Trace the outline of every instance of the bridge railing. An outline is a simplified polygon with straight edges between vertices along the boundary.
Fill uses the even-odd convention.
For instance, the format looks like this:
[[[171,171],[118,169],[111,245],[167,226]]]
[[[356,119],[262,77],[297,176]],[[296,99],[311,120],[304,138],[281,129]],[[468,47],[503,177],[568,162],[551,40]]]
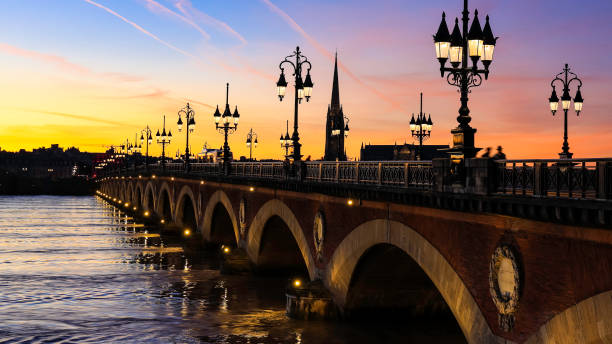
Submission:
[[[231,174],[237,176],[254,177],[276,179],[280,179],[284,177],[284,173],[283,162],[232,162],[231,167]]]
[[[523,195],[546,197],[580,198],[593,199],[610,199],[610,194],[612,171],[612,159],[604,159],[542,160],[496,160],[498,181],[497,192],[502,194]]]
[[[399,161],[371,162],[306,162],[306,180],[313,182],[323,182],[379,185],[405,187],[428,187],[433,185],[433,171],[431,161]]]

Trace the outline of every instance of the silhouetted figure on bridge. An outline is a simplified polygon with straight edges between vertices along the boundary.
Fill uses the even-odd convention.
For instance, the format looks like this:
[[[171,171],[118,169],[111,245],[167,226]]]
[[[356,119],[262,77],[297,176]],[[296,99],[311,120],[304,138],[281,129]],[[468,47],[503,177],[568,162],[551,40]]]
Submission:
[[[484,158],[490,158],[491,152],[491,147],[487,147],[485,151],[482,155],[481,157]]]
[[[498,146],[497,148],[497,152],[493,157],[493,159],[498,160],[504,160],[506,159],[506,155],[502,152],[502,146]]]

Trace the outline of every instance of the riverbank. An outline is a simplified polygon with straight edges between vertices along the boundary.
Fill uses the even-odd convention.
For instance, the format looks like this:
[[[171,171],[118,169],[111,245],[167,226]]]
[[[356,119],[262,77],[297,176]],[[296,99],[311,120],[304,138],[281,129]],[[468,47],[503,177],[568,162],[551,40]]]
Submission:
[[[79,177],[61,179],[49,178],[39,178],[5,173],[0,174],[0,195],[70,195],[74,196],[93,195],[96,189],[96,182]]]

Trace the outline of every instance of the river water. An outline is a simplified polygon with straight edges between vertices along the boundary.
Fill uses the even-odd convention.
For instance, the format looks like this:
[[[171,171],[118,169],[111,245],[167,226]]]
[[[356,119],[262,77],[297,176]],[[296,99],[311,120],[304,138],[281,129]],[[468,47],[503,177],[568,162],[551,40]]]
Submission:
[[[285,316],[284,292],[286,279],[248,275],[221,275],[214,253],[202,251],[193,252],[137,223],[96,197],[0,196],[0,343],[277,343],[447,343],[464,342],[460,333],[441,331],[434,327],[397,323],[298,321]]]

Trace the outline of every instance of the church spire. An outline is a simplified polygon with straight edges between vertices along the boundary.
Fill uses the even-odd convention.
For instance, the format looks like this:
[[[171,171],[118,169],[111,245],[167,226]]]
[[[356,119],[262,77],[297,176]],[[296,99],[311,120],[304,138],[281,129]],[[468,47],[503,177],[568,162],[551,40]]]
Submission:
[[[338,74],[337,53],[336,51],[335,60],[334,74],[333,83],[332,96],[331,101],[331,105],[332,107],[336,106],[338,107],[340,106],[339,93]]]

